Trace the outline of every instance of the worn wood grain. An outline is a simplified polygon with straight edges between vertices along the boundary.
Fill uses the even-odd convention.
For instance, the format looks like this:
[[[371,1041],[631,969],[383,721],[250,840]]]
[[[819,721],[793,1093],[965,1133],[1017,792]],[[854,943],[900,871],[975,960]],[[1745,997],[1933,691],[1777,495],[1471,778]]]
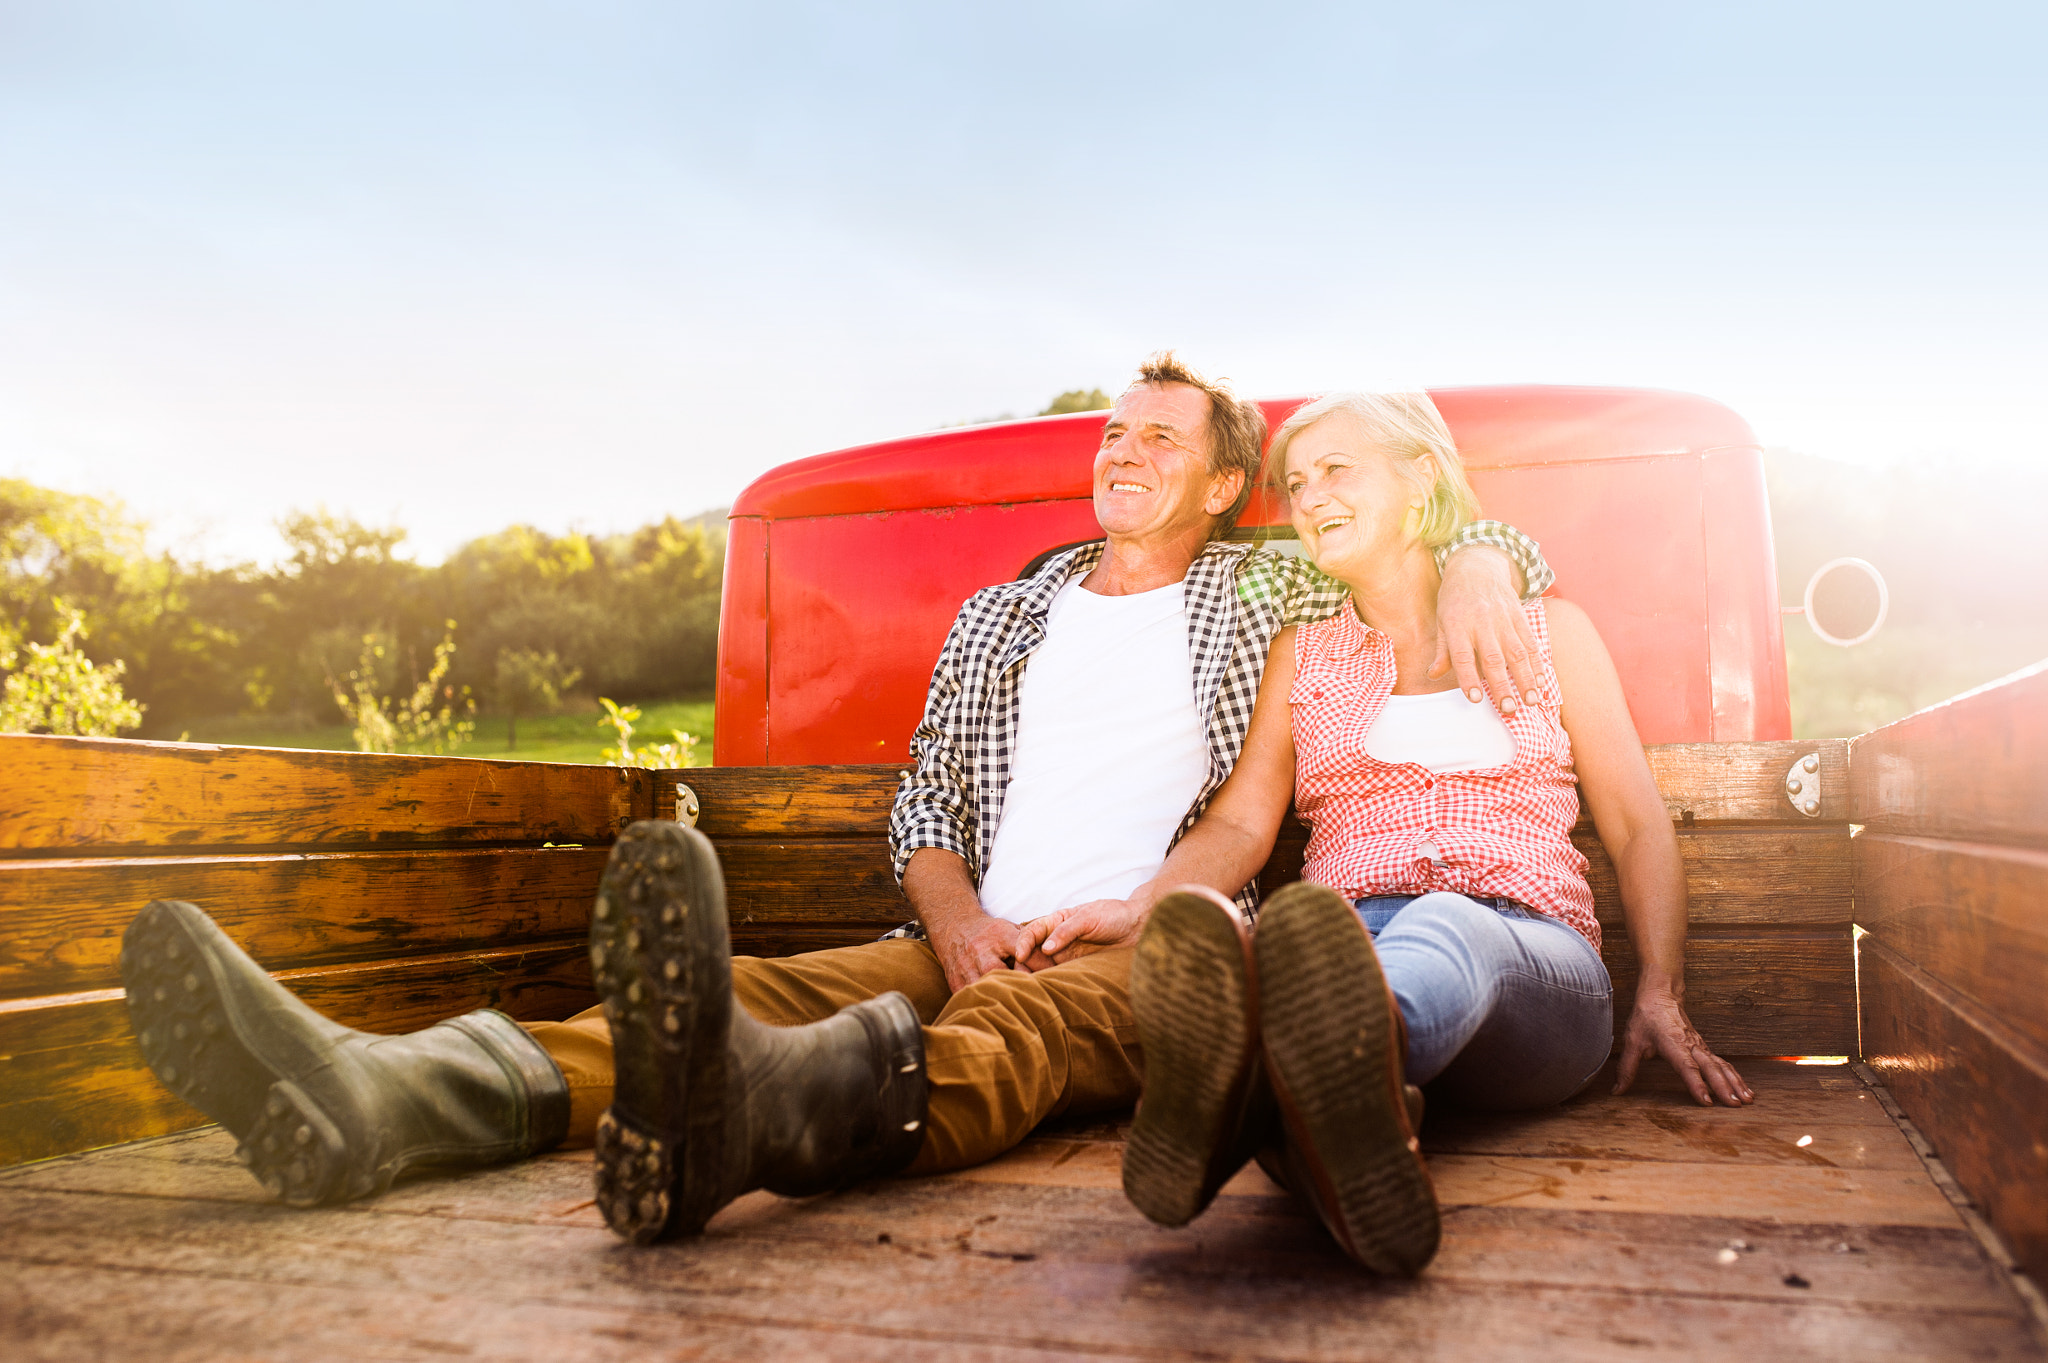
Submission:
[[[1840,1300],[1995,1314],[2015,1312],[2014,1296],[1959,1229],[1780,1221],[1768,1216],[1689,1216],[1466,1205],[1450,1209],[1443,1250],[1427,1274],[1430,1282],[1581,1285],[1797,1302]],[[1099,1263],[1140,1255],[1179,1256],[1193,1273],[1205,1257],[1212,1275],[1234,1263],[1274,1274],[1343,1272],[1325,1239],[1299,1205],[1282,1193],[1232,1194],[1184,1231],[1161,1231],[1140,1220],[1116,1190],[1050,1184],[976,1183],[963,1193],[959,1180],[943,1178],[888,1181],[839,1196],[794,1202],[761,1192],[744,1197],[713,1219],[707,1242],[785,1240],[868,1247],[884,1234],[901,1255],[1023,1253]],[[0,1174],[0,1218],[12,1192],[223,1202],[267,1208],[270,1199],[232,1158],[232,1138],[214,1130]],[[461,1177],[413,1179],[343,1214],[604,1229],[590,1198],[590,1161],[558,1156]],[[1729,1263],[1717,1255],[1732,1240],[1749,1246]],[[1806,1278],[1805,1289],[1783,1284],[1788,1271]]]
[[[781,838],[838,837],[884,833],[904,763],[836,766],[700,768],[654,772],[659,817],[674,817],[674,786],[688,783],[701,802],[698,826],[710,837]],[[1842,739],[1651,745],[1644,752],[1675,824],[1800,824],[1810,821],[1792,806],[1783,790],[1787,771],[1803,756],[1816,753],[1821,760],[1822,808],[1813,821],[1841,823],[1847,819],[1847,743]]]
[[[205,1118],[170,1097],[150,1074],[133,1040],[124,1001],[115,990],[67,1001],[31,1000],[0,1007],[0,1166],[190,1127]],[[282,972],[278,977],[308,1005],[348,1026],[381,1033],[403,1033],[478,1007],[493,1007],[524,1019],[561,1019],[594,1004],[585,943],[575,942],[448,955],[391,963],[370,963]]]
[[[1857,1053],[1855,973],[1852,943],[1846,926],[1839,930],[1809,929],[1695,929],[1686,942],[1687,1011],[1701,1033],[1718,1052],[1731,1057],[1811,1054],[1850,1055]],[[1606,934],[1602,953],[1614,984],[1617,1033],[1633,1003],[1637,969],[1633,950],[1622,933]]]
[[[1866,937],[1861,945],[1864,1056],[1960,1183],[2009,1242],[2028,1273],[2048,1278],[2048,1054],[1880,943]]]
[[[1673,822],[1683,825],[1727,823],[1836,823],[1848,821],[1848,741],[1837,739],[1650,745],[1644,750],[1652,773]],[[1785,779],[1793,764],[1809,754],[1820,758],[1821,808],[1810,818],[1793,807],[1785,791]],[[1582,814],[1581,827],[1590,831],[1591,819]]]
[[[598,847],[547,849],[450,849],[392,852],[36,859],[0,861],[0,1000],[119,987],[118,959],[122,935],[137,911],[153,898],[184,899],[203,907],[240,946],[271,970],[510,946],[584,934],[609,849]]]
[[[626,824],[653,812],[653,774],[647,771],[549,763],[264,749],[47,736],[0,735],[0,766],[9,776],[0,793],[0,850],[88,853],[145,848],[163,849],[451,845],[518,842],[609,843]]]
[[[2048,851],[1866,833],[1855,840],[1854,865],[1857,922],[1875,941],[1967,997],[2048,1052]]]
[[[1540,1209],[1709,1215],[1740,1214],[1789,1222],[1904,1225],[1957,1229],[1962,1225],[1953,1208],[1919,1168],[1891,1169],[1691,1162],[1442,1154],[1427,1160],[1439,1202],[1445,1209],[1467,1206],[1525,1206]],[[1008,1158],[947,1176],[965,1181],[1120,1189],[1121,1150],[1106,1143],[1045,1140],[1014,1152]],[[1227,1183],[1219,1196],[1273,1196],[1282,1191],[1255,1166],[1249,1166]]]
[[[2048,847],[2048,661],[2000,682],[1917,713],[1852,741],[1851,820],[1881,832]]]
[[[302,1213],[153,1199],[10,1192],[0,1207],[12,1296],[37,1343],[100,1349],[139,1339],[249,1341],[264,1357],[289,1357],[309,1335],[340,1356],[482,1352],[494,1357],[584,1356],[596,1340],[625,1342],[636,1355],[687,1349],[696,1357],[728,1357],[720,1327],[766,1332],[743,1342],[802,1355],[866,1357],[876,1341],[905,1351],[946,1346],[962,1357],[1026,1348],[1054,1357],[1351,1359],[1391,1352],[1420,1359],[1702,1357],[1768,1344],[1773,1355],[1890,1359],[1969,1351],[1974,1358],[2028,1358],[2030,1346],[2010,1299],[1969,1271],[1959,1236],[1904,1227],[1786,1227],[1755,1220],[1476,1208],[1452,1214],[1439,1266],[1415,1282],[1360,1275],[1297,1210],[1264,1198],[1250,1217],[1222,1209],[1181,1233],[1145,1226],[1114,1192],[976,1188],[974,1201],[913,1196],[943,1190],[909,1181],[843,1197],[767,1206],[691,1242],[635,1252],[595,1228],[467,1221],[453,1254],[447,1221],[358,1210]],[[1934,1301],[1927,1280],[1888,1300],[1883,1289],[1923,1268],[1961,1297]],[[176,1304],[212,1301],[215,1333],[204,1336]],[[1752,1247],[1725,1266],[1716,1251],[1735,1238]],[[265,1289],[262,1307],[242,1292],[252,1283]]]
[[[1839,1121],[1833,1111],[1814,1112],[1811,1105],[1776,1101],[1767,1096],[1760,1104],[1735,1110],[1666,1104],[1633,1108],[1581,1103],[1539,1114],[1483,1114],[1445,1110],[1430,1113],[1421,1137],[1427,1153],[1481,1156],[1516,1155],[1555,1159],[1604,1160],[1630,1159],[1694,1164],[1717,1163],[1914,1171],[1920,1167],[1919,1158],[1874,1101],[1865,1101],[1862,1114],[1875,1120]]]
[[[886,841],[874,837],[795,840],[729,840],[715,844],[725,876],[729,917],[736,930],[754,923],[820,924],[847,923],[895,925],[914,916],[894,877]]]
[[[698,828],[714,840],[729,838],[792,838],[884,836],[904,765],[899,763],[832,766],[720,767],[657,771],[653,775],[659,817],[674,818],[675,784],[687,783],[700,799]]]
[[[1491,1205],[1450,1198],[1442,1253],[1419,1281],[1385,1281],[1357,1273],[1295,1202],[1268,1186],[1233,1190],[1190,1227],[1168,1232],[1143,1222],[1110,1179],[1118,1142],[1035,1139],[1003,1161],[1038,1171],[1024,1179],[900,1178],[817,1199],[741,1198],[698,1239],[638,1252],[617,1244],[593,1214],[588,1155],[560,1155],[454,1178],[417,1180],[347,1208],[301,1213],[268,1205],[215,1131],[0,1173],[0,1334],[35,1357],[194,1356],[238,1346],[265,1357],[584,1356],[619,1345],[633,1355],[866,1357],[882,1348],[899,1357],[1167,1358],[1404,1356],[1420,1359],[1758,1356],[2037,1358],[2018,1299],[1960,1228],[1924,1225],[1924,1198],[1879,1195],[1902,1219],[1797,1220],[1785,1215],[1833,1209],[1832,1186],[1872,1171],[1663,1161],[1648,1150],[1612,1160],[1493,1157],[1478,1178],[1438,1157],[1455,1186],[1508,1197]],[[1853,1129],[1867,1111],[1861,1085],[1841,1071],[1761,1063],[1752,1078],[1765,1103],[1799,1101]],[[1676,1100],[1673,1086],[1647,1075],[1641,1093],[1585,1096],[1572,1107],[1650,1110]],[[1653,1203],[1659,1186],[1699,1202],[1721,1193],[1725,1214],[1684,1214]]]

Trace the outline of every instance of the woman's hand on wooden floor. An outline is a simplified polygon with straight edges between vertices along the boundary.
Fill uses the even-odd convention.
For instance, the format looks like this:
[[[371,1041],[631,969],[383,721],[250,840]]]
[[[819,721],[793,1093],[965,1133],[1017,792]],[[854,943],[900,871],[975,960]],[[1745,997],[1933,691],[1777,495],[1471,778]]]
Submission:
[[[1691,1023],[1679,999],[1668,991],[1639,988],[1626,1029],[1614,1093],[1624,1093],[1633,1085],[1641,1060],[1653,1054],[1660,1055],[1672,1066],[1696,1102],[1710,1106],[1717,1101],[1730,1107],[1753,1103],[1756,1096],[1730,1063],[1713,1053]]]

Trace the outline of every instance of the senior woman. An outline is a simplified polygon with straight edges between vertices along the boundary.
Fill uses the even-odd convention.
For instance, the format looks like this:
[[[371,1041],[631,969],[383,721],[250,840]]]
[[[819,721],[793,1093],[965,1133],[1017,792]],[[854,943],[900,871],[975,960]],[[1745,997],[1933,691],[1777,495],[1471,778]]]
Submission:
[[[1423,1083],[1463,1104],[1506,1110],[1555,1104],[1583,1089],[1605,1062],[1614,1039],[1611,991],[1583,859],[1568,839],[1582,797],[1617,871],[1626,921],[1642,969],[1618,1067],[1617,1093],[1652,1052],[1670,1061],[1698,1103],[1754,1101],[1739,1074],[1704,1044],[1684,1012],[1685,890],[1678,848],[1605,647],[1582,610],[1561,600],[1528,602],[1524,642],[1539,685],[1504,715],[1432,676],[1438,574],[1431,551],[1478,511],[1451,435],[1426,394],[1333,394],[1299,408],[1274,435],[1269,463],[1306,552],[1351,589],[1353,610],[1279,634],[1272,645],[1249,736],[1234,772],[1155,878],[1125,902],[1085,905],[1028,925],[1027,935],[1058,957],[1089,918],[1147,915],[1131,984],[1147,1075],[1125,1159],[1125,1188],[1142,1212],[1168,1226],[1187,1222],[1272,1134],[1274,1098],[1284,1139],[1266,1166],[1308,1200],[1348,1254],[1374,1271],[1416,1273],[1436,1251],[1438,1208],[1415,1138]],[[1302,880],[1271,897],[1250,935],[1226,900],[1265,864],[1290,797],[1312,830]]]

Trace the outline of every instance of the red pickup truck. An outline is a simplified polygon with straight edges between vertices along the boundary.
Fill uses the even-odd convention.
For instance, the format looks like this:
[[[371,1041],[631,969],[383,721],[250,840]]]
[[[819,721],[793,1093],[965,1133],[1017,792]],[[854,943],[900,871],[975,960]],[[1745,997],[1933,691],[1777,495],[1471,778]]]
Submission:
[[[1741,1111],[1696,1108],[1659,1064],[1623,1097],[1601,1082],[1559,1109],[1501,1118],[1433,1108],[1421,1138],[1444,1212],[1443,1250],[1418,1281],[1364,1276],[1279,1188],[1247,1169],[1190,1228],[1165,1232],[1137,1216],[1118,1187],[1124,1115],[1057,1120],[987,1166],[797,1201],[750,1193],[695,1239],[639,1251],[620,1246],[594,1210],[587,1151],[415,1184],[337,1210],[278,1209],[233,1160],[234,1141],[156,1083],[130,1034],[117,964],[122,929],[155,896],[196,901],[300,996],[350,1027],[402,1033],[478,1006],[554,1020],[591,1004],[588,914],[611,841],[635,819],[688,818],[714,840],[725,871],[735,950],[773,955],[870,939],[909,915],[889,868],[885,823],[934,657],[962,598],[1096,532],[1088,490],[1100,414],[943,431],[797,462],[762,477],[734,506],[721,635],[715,767],[667,771],[0,734],[0,1356],[11,1358],[794,1357],[880,1359],[2044,1358],[2048,1346],[2048,889],[2048,664],[1852,740],[1793,740],[1760,452],[1741,418],[1699,397],[1602,389],[1488,388],[1436,392],[1487,512],[1528,531],[1610,644],[1683,853],[1690,900],[1687,1008],[1759,1094]],[[1578,829],[1620,1003],[1635,978],[1612,868],[1584,820]],[[1269,890],[1300,875],[1301,829],[1286,829],[1260,881]],[[1286,547],[1279,507],[1259,499],[1240,532]]]
[[[1016,577],[1051,550],[1098,537],[1090,497],[1091,459],[1105,416],[1097,412],[947,430],[795,461],[755,481],[732,508],[721,632],[715,749],[722,764],[879,762],[900,759],[919,716],[932,663],[961,602],[977,588]],[[1745,421],[1721,404],[1685,394],[1598,388],[1492,387],[1434,390],[1486,512],[1539,539],[1563,592],[1589,612],[1615,656],[1642,739],[1651,744],[1791,737],[1774,559],[1759,445]],[[1254,499],[1234,536],[1286,546],[1294,539],[1279,501],[1263,494]],[[1301,400],[1264,402],[1272,427]]]

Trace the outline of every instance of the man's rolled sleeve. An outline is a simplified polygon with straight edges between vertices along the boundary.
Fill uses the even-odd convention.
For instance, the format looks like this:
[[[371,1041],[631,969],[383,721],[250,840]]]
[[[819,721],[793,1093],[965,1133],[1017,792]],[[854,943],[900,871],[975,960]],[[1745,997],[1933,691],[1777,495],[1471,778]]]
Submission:
[[[1467,523],[1455,533],[1450,541],[1435,552],[1440,572],[1449,556],[1463,548],[1482,545],[1500,550],[1516,562],[1525,577],[1524,600],[1535,600],[1554,583],[1555,577],[1542,555],[1538,543],[1509,524],[1493,520],[1476,520]]]
[[[956,853],[975,871],[978,863],[973,798],[963,770],[962,690],[958,666],[963,634],[962,622],[957,622],[948,637],[930,683],[925,712],[910,742],[912,765],[899,786],[889,823],[892,868],[900,885],[911,854],[922,848],[939,848]]]

